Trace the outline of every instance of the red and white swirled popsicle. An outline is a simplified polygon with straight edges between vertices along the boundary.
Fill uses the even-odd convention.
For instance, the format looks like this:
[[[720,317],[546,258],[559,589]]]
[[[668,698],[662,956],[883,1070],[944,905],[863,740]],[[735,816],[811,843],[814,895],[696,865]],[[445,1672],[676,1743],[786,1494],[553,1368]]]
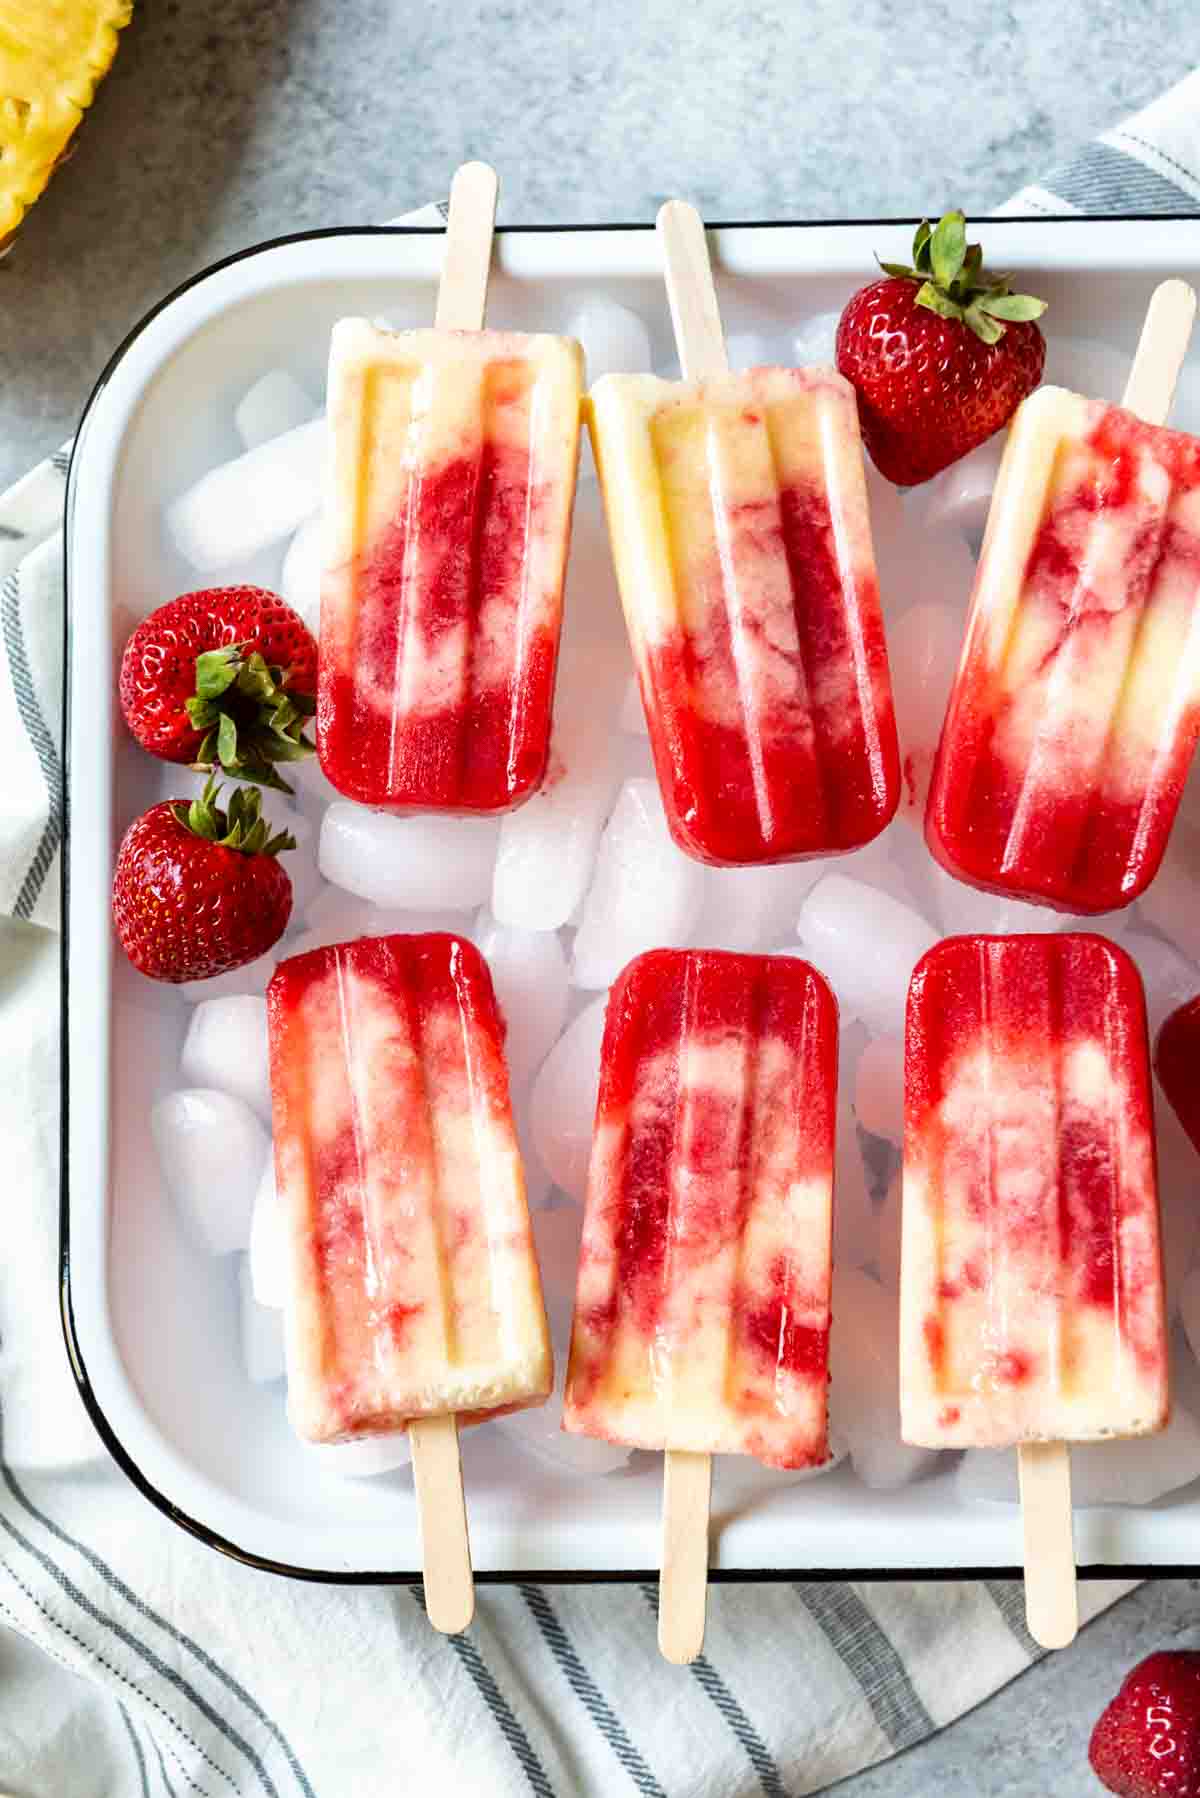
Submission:
[[[895,812],[899,793],[898,751],[854,393],[835,369],[775,367],[672,383],[650,375],[608,375],[595,384],[586,402],[625,614],[667,817],[678,844],[702,860],[727,865],[790,860],[854,849],[880,833]]]
[[[1200,439],[1163,427],[1175,372],[1143,394],[1139,370],[1156,347],[1153,304],[1123,408],[1048,386],[1025,401],[1014,419],[992,504],[958,673],[945,720],[927,806],[926,833],[931,850],[949,871],[970,884],[1093,915],[1131,903],[1149,884],[1159,868],[1200,730]],[[1161,287],[1155,299],[1177,367],[1190,333],[1195,298],[1181,282]]]
[[[321,765],[331,782],[347,797],[375,807],[487,813],[511,809],[535,791],[545,774],[578,448],[583,352],[570,338],[485,331],[387,331],[363,319],[344,319],[333,330],[329,371],[330,462],[316,732]]]
[[[769,1465],[790,1468],[817,1466],[827,1458],[827,1395],[837,1031],[836,1004],[822,977],[801,960],[694,950],[655,950],[634,959],[612,988],[607,1015],[564,1411],[564,1428],[648,1449],[751,1454]]]
[[[907,1018],[900,1350],[902,1434],[912,1444],[942,1448],[1091,1440],[1153,1433],[1167,1422],[1167,1356],[1149,1060],[1141,979],[1126,952],[1096,935],[949,938],[928,952],[913,974]]]
[[[289,1415],[298,1435],[327,1444],[404,1429],[415,1419],[455,1415],[462,1423],[544,1401],[552,1386],[552,1358],[511,1110],[499,1015],[487,967],[473,943],[449,934],[362,939],[305,953],[281,962],[267,990],[277,1187],[285,1220],[289,1274],[285,1315]]]

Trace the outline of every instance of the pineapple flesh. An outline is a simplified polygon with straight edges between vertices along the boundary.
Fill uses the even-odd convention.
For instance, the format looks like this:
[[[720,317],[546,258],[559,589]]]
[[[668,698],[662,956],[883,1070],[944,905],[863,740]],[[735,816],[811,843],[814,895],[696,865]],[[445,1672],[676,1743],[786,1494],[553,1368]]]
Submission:
[[[37,199],[55,168],[116,53],[119,30],[129,21],[133,0],[0,0],[0,254],[6,247],[29,206]]]

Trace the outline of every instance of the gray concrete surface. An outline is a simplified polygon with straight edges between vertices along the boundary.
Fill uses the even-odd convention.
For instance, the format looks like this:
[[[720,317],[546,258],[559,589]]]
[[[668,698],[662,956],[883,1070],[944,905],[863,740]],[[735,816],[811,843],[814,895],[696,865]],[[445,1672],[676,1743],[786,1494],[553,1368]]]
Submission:
[[[0,269],[0,487],[69,434],[93,380],[119,338],[167,288],[220,255],[290,228],[375,220],[444,191],[450,169],[466,155],[485,155],[502,168],[508,222],[648,219],[664,195],[685,192],[719,217],[905,215],[956,201],[977,214],[1182,76],[1198,59],[1200,36],[1190,0],[1025,0],[974,10],[932,0],[813,0],[732,7],[714,0],[610,0],[607,5],[463,3],[453,7],[357,0],[144,0],[75,158],[58,176]],[[1086,1738],[1096,1711],[1136,1657],[1171,1641],[1198,1645],[1196,1585],[1148,1585],[1090,1628],[1072,1649],[1046,1662],[931,1742],[838,1788],[848,1798],[1088,1796],[1098,1790],[1085,1765]]]

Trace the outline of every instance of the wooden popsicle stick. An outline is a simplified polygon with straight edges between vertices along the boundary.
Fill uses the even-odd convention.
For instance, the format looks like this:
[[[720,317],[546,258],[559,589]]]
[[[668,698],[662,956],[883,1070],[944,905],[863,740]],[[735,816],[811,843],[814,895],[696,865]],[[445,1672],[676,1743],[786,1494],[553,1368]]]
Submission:
[[[695,1660],[702,1650],[705,1630],[711,1479],[711,1455],[670,1449],[665,1453],[663,1507],[663,1547],[661,1567],[658,1640],[663,1657],[682,1666]]]
[[[1196,294],[1188,284],[1177,278],[1160,283],[1152,295],[1122,401],[1123,406],[1150,424],[1165,424],[1168,418],[1179,373],[1188,349],[1196,312]]]
[[[657,216],[657,230],[663,250],[666,287],[682,372],[687,380],[728,372],[728,360],[704,224],[697,210],[687,202],[674,200],[664,203]]]
[[[481,161],[461,164],[452,181],[443,268],[440,282],[434,322],[435,328],[453,330],[479,330],[484,323],[499,180],[494,169]]]
[[[1040,1645],[1053,1650],[1070,1645],[1079,1630],[1074,1546],[1069,1449],[1065,1442],[1021,1443],[1017,1449],[1024,1536],[1026,1620],[1031,1635]]]
[[[420,1522],[426,1610],[431,1624],[443,1633],[456,1634],[469,1626],[474,1612],[474,1593],[456,1417],[452,1414],[411,1419],[408,1425]]]

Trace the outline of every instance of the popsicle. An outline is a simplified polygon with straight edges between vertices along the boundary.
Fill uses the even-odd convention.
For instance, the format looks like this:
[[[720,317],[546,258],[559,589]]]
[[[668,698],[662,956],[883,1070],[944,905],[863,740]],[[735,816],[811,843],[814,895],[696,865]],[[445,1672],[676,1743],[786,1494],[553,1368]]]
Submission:
[[[585,408],[596,456],[625,616],[667,817],[679,846],[703,861],[731,865],[784,861],[854,849],[875,837],[891,819],[899,798],[898,752],[854,392],[834,368],[762,368],[730,373],[702,224],[692,207],[670,201],[658,216],[683,377],[678,383],[647,375],[606,375],[592,387]]]
[[[1164,1092],[1196,1149],[1200,1154],[1200,995],[1168,1015],[1159,1032],[1155,1049],[1155,1069]]]
[[[531,796],[545,775],[578,447],[583,352],[570,338],[482,330],[496,189],[493,172],[476,163],[459,171],[452,192],[445,265],[434,329],[393,332],[361,318],[342,319],[333,329],[329,369],[331,452],[328,475],[316,741],[322,767],[332,783],[350,799],[393,810],[504,812]]]
[[[1200,439],[1163,428],[1193,322],[1196,296],[1183,283],[1172,280],[1154,294],[1122,408],[1048,386],[1024,401],[1013,423],[993,498],[957,676],[944,724],[926,811],[926,839],[938,861],[965,882],[1079,913],[1094,914],[1129,904],[1153,879],[1162,858],[1200,728]]]
[[[1167,1363],[1148,1047],[1141,979],[1126,952],[1097,935],[1066,934],[946,939],[928,952],[913,973],[907,1013],[900,1346],[902,1436],[913,1445],[942,1448],[1019,1446],[1026,1527],[1027,1601],[1034,1635],[1053,1647],[1076,1630],[1067,1442],[1153,1433],[1168,1420]]]
[[[836,1004],[822,977],[800,959],[692,950],[653,950],[634,959],[613,986],[608,1004],[564,1411],[566,1429],[668,1454],[660,1640],[671,1659],[693,1659],[703,1635],[710,1455],[740,1452],[785,1469],[820,1465],[827,1457],[827,1378],[837,1037]]]
[[[279,965],[267,989],[276,1174],[288,1259],[285,1323],[290,1419],[299,1436],[316,1444],[346,1441],[410,1429],[425,1542],[427,1608],[439,1622],[437,1569],[431,1569],[431,1530],[450,1529],[463,1517],[456,1426],[543,1401],[552,1387],[552,1360],[510,1103],[500,1020],[487,966],[472,942],[451,934],[365,938],[288,958]],[[464,1524],[454,1591],[442,1627],[459,1628],[463,1602],[469,1619],[469,1561],[462,1592]],[[434,1490],[421,1499],[425,1474]]]

